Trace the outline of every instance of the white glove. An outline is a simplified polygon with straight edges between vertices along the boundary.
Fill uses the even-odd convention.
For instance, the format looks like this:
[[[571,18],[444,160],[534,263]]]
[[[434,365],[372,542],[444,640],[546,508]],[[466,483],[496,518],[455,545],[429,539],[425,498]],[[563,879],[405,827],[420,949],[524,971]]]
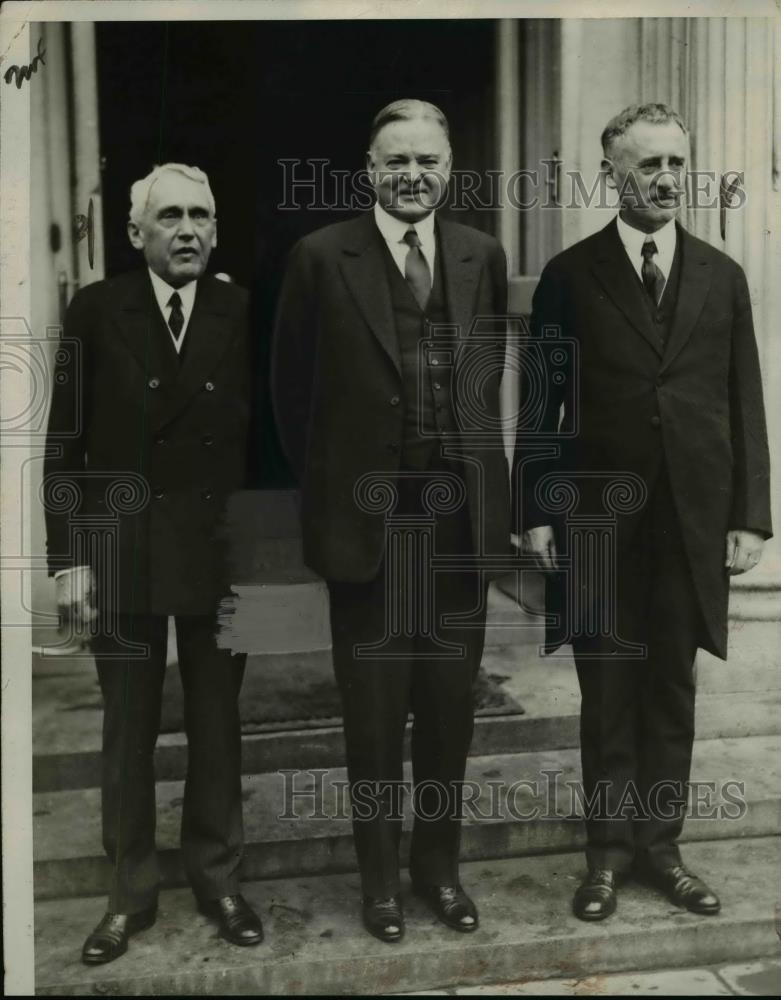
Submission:
[[[95,584],[93,570],[88,566],[80,566],[64,570],[55,574],[56,588],[56,602],[64,626],[70,623],[74,633],[83,633],[86,627],[97,619],[98,613],[95,604]]]

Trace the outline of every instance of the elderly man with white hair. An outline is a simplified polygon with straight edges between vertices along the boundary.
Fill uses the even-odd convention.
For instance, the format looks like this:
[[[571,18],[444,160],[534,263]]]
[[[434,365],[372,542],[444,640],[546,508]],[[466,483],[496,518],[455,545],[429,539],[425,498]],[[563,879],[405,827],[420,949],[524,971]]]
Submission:
[[[104,702],[102,797],[103,842],[111,865],[108,911],[83,945],[82,960],[87,964],[109,963],[126,951],[129,936],[155,923],[160,878],[155,848],[155,781],[153,756],[160,723],[169,616],[174,616],[189,755],[181,828],[182,859],[200,910],[215,919],[223,936],[236,945],[256,945],[263,939],[260,920],[239,892],[238,870],[243,850],[239,695],[246,658],[216,646],[217,607],[230,586],[222,523],[228,495],[244,485],[249,407],[248,297],[245,291],[204,273],[216,240],[215,204],[206,175],[199,169],[169,162],[132,185],[128,238],[143,256],[147,267],[85,286],[69,305],[55,372],[44,483],[49,569],[57,579],[58,604],[71,618],[92,624],[92,645]]]

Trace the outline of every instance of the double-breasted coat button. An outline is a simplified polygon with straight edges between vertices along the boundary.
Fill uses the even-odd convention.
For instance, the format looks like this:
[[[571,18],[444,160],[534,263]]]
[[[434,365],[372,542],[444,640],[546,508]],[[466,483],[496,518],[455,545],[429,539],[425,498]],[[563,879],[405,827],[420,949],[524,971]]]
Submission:
[[[155,442],[156,445],[163,445],[167,442],[164,436],[160,435],[160,436],[156,437]]]
[[[203,500],[206,501],[211,500],[213,495],[211,490],[206,489],[203,490],[201,495]]]
[[[657,429],[661,424],[661,418],[657,415],[651,416],[651,425]]]
[[[153,495],[155,499],[160,500],[164,498],[165,494],[163,489],[158,488],[153,491]]]
[[[207,435],[202,438],[202,444],[207,447],[213,445],[214,441],[213,436]]]
[[[400,397],[396,395],[397,396],[393,396],[390,400],[390,405],[394,406],[398,406],[400,401]]]
[[[157,389],[160,385],[160,379],[157,377],[151,377],[148,381],[148,387],[151,389]]]
[[[211,381],[207,381],[204,385],[205,390],[210,392],[214,390],[215,386],[213,382]]]

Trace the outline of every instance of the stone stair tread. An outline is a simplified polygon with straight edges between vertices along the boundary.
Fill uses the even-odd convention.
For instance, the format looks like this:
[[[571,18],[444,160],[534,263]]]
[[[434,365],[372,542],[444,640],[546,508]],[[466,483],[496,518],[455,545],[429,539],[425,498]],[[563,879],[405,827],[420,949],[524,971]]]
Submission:
[[[777,898],[776,878],[768,876],[781,868],[781,836],[691,844],[684,850],[687,863],[719,892],[724,909],[717,917],[699,917],[676,909],[649,888],[629,884],[621,890],[618,914],[607,922],[589,926],[571,914],[571,896],[584,868],[582,853],[462,864],[462,880],[480,908],[481,928],[471,936],[458,935],[440,926],[404,884],[407,933],[404,941],[391,947],[374,940],[362,929],[359,912],[359,882],[356,874],[334,875],[245,883],[242,890],[264,919],[266,942],[256,949],[233,948],[218,938],[214,926],[195,911],[189,889],[164,892],[157,926],[132,939],[128,954],[110,965],[91,969],[79,963],[82,942],[104,909],[104,898],[37,902],[35,909],[37,995],[132,995],[199,994],[234,995],[373,994],[558,977],[580,977],[596,973],[744,961],[778,952],[774,915]]]
[[[93,661],[90,656],[37,658],[33,675],[33,749],[36,756],[93,752],[100,749],[102,718],[101,697]],[[540,657],[535,645],[521,648],[514,646],[497,646],[486,649],[482,666],[487,672],[504,676],[503,686],[508,694],[523,706],[525,721],[578,715],[579,706],[578,686],[571,656]],[[736,666],[702,653],[698,662],[698,708],[702,709],[703,695],[756,694],[760,697],[747,699],[748,704],[777,706],[781,700],[781,672],[772,663],[772,671],[762,663]],[[262,670],[263,659],[285,657],[292,665],[298,657],[330,660],[330,649],[300,653],[264,654],[249,659],[247,671]],[[183,733],[161,734],[159,746],[171,746],[184,742]],[[260,731],[285,730],[298,723],[271,724]],[[768,651],[777,647],[767,646],[764,659],[768,659]],[[735,714],[735,724],[739,726],[740,716]],[[715,702],[706,707],[712,712]],[[301,728],[311,728],[311,721]],[[751,623],[755,626],[768,623]]]
[[[465,830],[494,823],[528,826],[553,826],[551,819],[523,819],[536,809],[544,810],[555,779],[545,777],[545,772],[557,772],[560,789],[557,810],[563,823],[579,806],[567,784],[580,781],[579,752],[573,749],[519,753],[469,758],[466,780],[473,783],[472,804],[465,813]],[[243,776],[245,842],[261,845],[292,841],[311,841],[351,836],[347,801],[345,768],[324,769],[321,787],[327,789],[322,799],[299,799],[299,818],[277,818],[290,811],[285,798],[285,780],[278,772]],[[752,809],[763,803],[774,803],[774,816],[781,805],[781,736],[696,741],[691,775],[694,781],[720,783],[725,780],[744,781],[748,813],[742,821],[727,818],[719,821],[738,836],[740,824],[752,822]],[[100,789],[94,788],[34,794],[33,798],[35,862],[49,862],[88,858],[103,858],[100,823]],[[157,845],[162,851],[178,848],[183,781],[157,782]],[[301,773],[286,780],[302,792],[321,779]],[[688,820],[687,836],[704,823],[701,837],[709,836],[707,827],[717,820]],[[516,785],[509,804],[490,787],[507,789],[520,782],[535,782],[535,790],[527,784]],[[573,837],[580,834],[580,822],[571,822]],[[406,764],[404,780],[411,780],[410,767]],[[405,824],[408,828],[410,818],[408,809]]]

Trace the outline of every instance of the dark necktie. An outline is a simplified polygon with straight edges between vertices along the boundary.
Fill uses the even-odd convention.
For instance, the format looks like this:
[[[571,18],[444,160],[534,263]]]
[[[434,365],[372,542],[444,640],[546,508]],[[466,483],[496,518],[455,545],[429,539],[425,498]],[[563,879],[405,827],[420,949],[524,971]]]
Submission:
[[[170,298],[168,304],[171,308],[168,324],[171,331],[177,343],[184,325],[184,317],[181,306],[181,298],[178,292],[174,292]]]
[[[405,277],[420,308],[424,311],[430,295],[432,284],[431,275],[427,261],[422,252],[420,238],[414,227],[410,226],[404,234],[404,241],[410,248],[405,259]]]
[[[654,239],[649,237],[643,242],[642,251],[643,261],[641,271],[643,284],[651,300],[653,306],[657,307],[661,298],[665,284],[665,278],[659,267],[654,263],[653,258],[658,252]]]

